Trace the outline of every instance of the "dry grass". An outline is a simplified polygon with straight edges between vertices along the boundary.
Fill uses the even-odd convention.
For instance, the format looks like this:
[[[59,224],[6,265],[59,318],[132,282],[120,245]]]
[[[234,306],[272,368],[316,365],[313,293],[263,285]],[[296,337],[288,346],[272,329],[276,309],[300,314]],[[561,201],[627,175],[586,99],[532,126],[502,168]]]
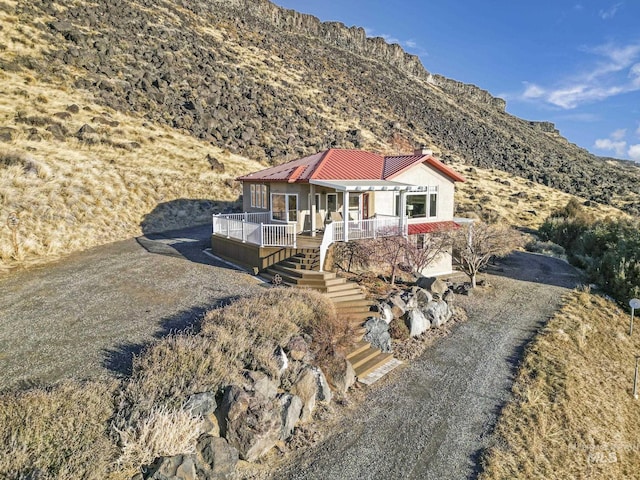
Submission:
[[[118,462],[123,467],[149,464],[159,456],[171,456],[181,454],[194,454],[197,440],[200,434],[201,418],[193,415],[189,412],[181,409],[170,409],[166,407],[155,407],[148,416],[136,423],[135,427],[130,427],[122,431],[117,431],[120,437],[120,442],[122,446],[122,454]]]
[[[482,479],[542,478],[547,479],[586,478],[639,478],[640,450],[637,437],[640,426],[640,404],[632,398],[634,357],[640,350],[640,341],[636,333],[634,337],[628,337],[628,318],[613,302],[583,291],[571,293],[564,308],[554,316],[528,349],[520,369],[513,390],[516,399],[504,408],[496,429],[497,444],[487,452]]]
[[[116,385],[112,383],[98,383],[80,384],[72,382],[67,382],[46,390],[38,388],[19,393],[6,393],[0,396],[0,478],[37,478],[42,479],[57,478],[61,479],[74,478],[99,479],[111,478],[108,473],[117,457],[117,449],[106,434],[108,422],[113,413],[113,397]]]
[[[537,229],[552,212],[566,205],[571,198],[578,198],[573,195],[493,169],[484,169],[477,167],[466,167],[461,164],[457,164],[453,167],[465,176],[467,182],[456,184],[455,200],[456,204],[456,215],[480,218],[490,223],[505,222],[511,226]],[[593,203],[585,208],[596,218],[604,218],[608,216],[616,218],[628,216],[617,208]]]
[[[67,84],[75,77],[71,72],[61,73],[58,79],[39,77],[37,72],[0,70],[0,127],[12,128],[12,140],[3,144],[0,156],[0,273],[14,267],[46,262],[68,253],[140,234],[144,231],[160,231],[209,221],[211,213],[236,203],[241,190],[233,179],[240,174],[263,168],[258,162],[232,154],[182,132],[99,106],[91,94]],[[36,20],[46,23],[54,18],[22,19],[11,13],[17,2],[5,2],[6,9],[0,9],[0,45],[4,62],[12,62],[21,57],[40,59],[46,44],[33,25]],[[14,211],[19,216],[17,249],[12,240],[12,232],[6,226],[7,217]],[[214,156],[225,165],[225,173],[213,172],[206,160],[207,155]],[[86,123],[96,131],[80,139],[74,134]],[[79,105],[78,113],[66,110],[72,105]],[[51,128],[65,132],[60,139]]]
[[[241,380],[242,369],[256,369],[277,377],[279,373],[273,359],[276,347],[285,345],[293,335],[307,333],[313,336],[312,350],[319,353],[315,360],[320,362],[322,352],[332,351],[346,335],[346,327],[338,322],[333,303],[319,292],[288,289],[272,289],[258,295],[241,299],[224,308],[206,314],[201,333],[177,335],[158,341],[136,359],[132,377],[120,385],[116,382],[83,384],[67,382],[49,389],[34,389],[22,392],[5,392],[0,398],[0,478],[51,478],[128,479],[157,456],[187,453],[193,450],[203,420],[183,410],[184,403],[191,394],[207,391],[217,392],[224,386]]]

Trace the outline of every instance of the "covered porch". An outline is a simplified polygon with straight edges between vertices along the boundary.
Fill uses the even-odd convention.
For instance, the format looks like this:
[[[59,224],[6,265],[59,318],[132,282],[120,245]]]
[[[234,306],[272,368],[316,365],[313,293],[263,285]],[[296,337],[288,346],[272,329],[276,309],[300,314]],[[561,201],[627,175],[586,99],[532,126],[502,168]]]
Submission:
[[[269,210],[264,212],[250,212],[213,216],[212,244],[218,238],[267,249],[279,248],[283,249],[306,250],[313,249],[319,252],[319,269],[323,270],[327,251],[332,243],[386,236],[407,235],[408,229],[406,210],[406,192],[424,192],[427,187],[383,180],[311,180],[307,186],[308,209],[295,211],[295,221],[286,221],[274,220],[274,203],[273,199]],[[377,192],[386,192],[385,197],[392,200],[383,201],[372,198]],[[320,192],[324,192],[325,206],[321,215],[319,205],[321,197]]]

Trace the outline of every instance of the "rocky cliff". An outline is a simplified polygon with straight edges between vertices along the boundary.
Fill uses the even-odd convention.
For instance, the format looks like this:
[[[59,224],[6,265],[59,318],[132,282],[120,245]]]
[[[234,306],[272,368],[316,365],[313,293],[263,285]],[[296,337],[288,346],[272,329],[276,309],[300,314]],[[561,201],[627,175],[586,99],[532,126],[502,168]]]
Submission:
[[[92,92],[104,105],[142,115],[150,120],[188,131],[194,136],[258,160],[277,163],[328,147],[364,148],[393,151],[399,140],[404,144],[425,143],[438,151],[443,159],[499,169],[603,203],[610,203],[637,213],[640,174],[635,166],[603,161],[562,138],[551,123],[525,121],[505,113],[504,101],[473,85],[464,84],[427,71],[416,57],[379,38],[367,38],[363,29],[334,22],[321,22],[314,17],[278,7],[265,0],[114,0],[107,2],[28,0],[14,4],[5,4],[49,46],[41,59],[27,57],[0,64],[4,69],[23,69],[30,74]]]

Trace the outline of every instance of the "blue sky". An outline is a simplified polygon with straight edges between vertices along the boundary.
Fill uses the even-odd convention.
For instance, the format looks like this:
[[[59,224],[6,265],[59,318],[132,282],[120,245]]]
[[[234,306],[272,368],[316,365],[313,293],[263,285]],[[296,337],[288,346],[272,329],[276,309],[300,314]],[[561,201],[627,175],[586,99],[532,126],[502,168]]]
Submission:
[[[369,36],[381,36],[391,43],[398,43],[408,52],[418,55],[427,70],[467,83],[472,83],[507,100],[507,112],[529,120],[553,121],[566,138],[596,154],[640,161],[640,0],[613,1],[515,0],[472,1],[460,0],[453,2],[409,0],[388,1],[376,0],[275,0],[278,5],[314,15],[325,21],[330,20],[363,27]]]

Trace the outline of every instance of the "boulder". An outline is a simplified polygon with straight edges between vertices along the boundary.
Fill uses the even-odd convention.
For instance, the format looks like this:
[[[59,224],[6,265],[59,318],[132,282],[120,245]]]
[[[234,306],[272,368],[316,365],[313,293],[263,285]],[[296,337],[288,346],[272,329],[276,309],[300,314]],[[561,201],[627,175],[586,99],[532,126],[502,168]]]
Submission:
[[[392,309],[388,304],[384,303],[381,303],[376,306],[377,310],[380,314],[380,318],[386,322],[388,324],[393,320],[394,316]]]
[[[293,360],[300,361],[304,359],[309,353],[309,347],[307,343],[302,336],[293,336],[289,341],[285,349]]]
[[[310,368],[304,368],[301,372],[296,381],[292,387],[291,392],[299,397],[302,401],[303,405],[301,417],[301,421],[306,422],[311,420],[314,409],[315,410],[317,395],[318,397],[318,384],[316,380],[316,376]]]
[[[216,410],[217,406],[214,392],[203,392],[189,396],[184,405],[184,410],[188,410],[194,415],[204,415],[208,413],[212,413]]]
[[[411,337],[415,337],[420,335],[431,327],[431,323],[424,315],[420,309],[415,309],[408,312],[406,318],[406,322],[409,328]]]
[[[0,141],[5,142],[11,142],[17,132],[16,129],[15,129],[8,127],[0,127]]]
[[[239,452],[232,446],[225,439],[208,435],[202,435],[199,439],[197,444],[196,463],[199,478],[206,479],[218,479],[225,480],[235,478],[236,466],[239,459]]]
[[[272,381],[271,381],[267,375],[261,372],[253,371],[245,371],[244,376],[248,383],[248,389],[268,399],[272,399],[276,397],[278,390],[277,385]]]
[[[323,402],[329,403],[332,398],[332,393],[328,383],[324,374],[319,367],[310,367],[315,376],[317,385],[318,387],[317,400]]]
[[[247,391],[243,388],[236,386],[230,386],[225,392],[220,408],[219,416],[222,420],[224,436],[230,444],[238,450],[240,458],[247,461],[255,461],[273,447],[279,439],[282,425],[281,414],[281,409],[279,401],[273,398],[268,398],[256,391]]]
[[[287,393],[279,395],[278,399],[282,408],[281,413],[282,425],[280,435],[280,440],[286,441],[291,435],[299,419],[302,412],[303,403],[300,397]]]
[[[208,153],[205,160],[210,164],[211,168],[214,172],[223,173],[225,172],[225,165],[216,158],[212,156]]]
[[[450,319],[452,315],[452,313],[447,303],[442,300],[434,301],[429,303],[426,308],[422,310],[422,312],[427,320],[430,321],[433,327],[440,327]]]
[[[430,292],[422,288],[414,287],[413,292],[414,297],[416,300],[418,308],[424,308],[427,304],[433,300],[433,297]]]
[[[146,480],[196,480],[198,479],[194,455],[176,455],[169,457],[160,457],[155,460],[153,464],[144,469],[143,478]]]
[[[409,310],[414,309],[418,307],[418,303],[416,297],[410,292],[407,292],[403,293],[401,298],[404,300],[405,304],[405,310]]]
[[[448,288],[448,285],[442,280],[438,278],[434,277],[420,277],[416,283],[418,287],[425,289],[436,295],[441,299]]]
[[[396,294],[389,297],[387,302],[393,311],[394,315],[398,317],[404,315],[407,310],[407,306],[401,294]]]
[[[281,376],[288,367],[289,363],[287,355],[282,347],[278,346],[274,354],[278,365],[279,373]]]
[[[217,407],[215,399],[215,394],[212,392],[202,392],[190,396],[185,403],[184,409],[190,411],[193,415],[202,416],[203,421],[200,432],[215,436],[220,436],[220,430],[218,420],[214,413]]]
[[[356,377],[354,369],[350,362],[345,359],[340,359],[336,361],[335,369],[333,367],[330,377],[330,382],[336,392],[344,395],[352,385],[354,385],[356,381]]]
[[[379,349],[384,352],[391,352],[391,338],[389,332],[389,325],[381,318],[373,317],[366,321],[364,325],[366,332],[363,339],[374,347]]]

